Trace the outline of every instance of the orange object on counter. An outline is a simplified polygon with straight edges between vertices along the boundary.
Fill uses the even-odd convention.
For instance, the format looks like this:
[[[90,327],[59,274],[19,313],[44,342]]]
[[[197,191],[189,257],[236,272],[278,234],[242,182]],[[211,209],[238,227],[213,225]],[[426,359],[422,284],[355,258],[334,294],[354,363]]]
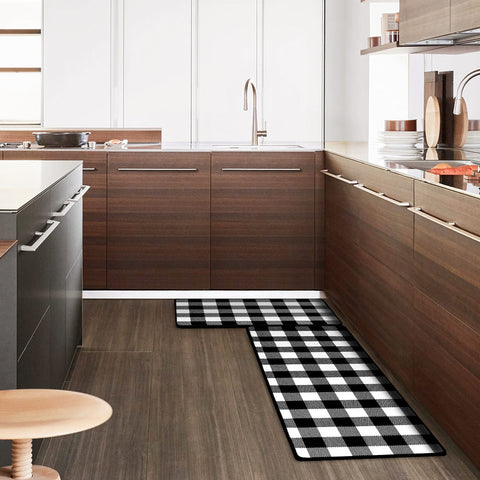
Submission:
[[[472,175],[477,172],[479,172],[479,165],[464,165],[457,167],[452,167],[447,164],[440,164],[427,171],[431,173],[438,175]]]

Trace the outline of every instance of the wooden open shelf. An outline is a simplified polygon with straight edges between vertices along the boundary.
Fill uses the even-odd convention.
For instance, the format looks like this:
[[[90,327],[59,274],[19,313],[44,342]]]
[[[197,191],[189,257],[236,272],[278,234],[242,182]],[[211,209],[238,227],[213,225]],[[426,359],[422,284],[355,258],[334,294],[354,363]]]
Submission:
[[[40,29],[0,29],[0,35],[39,35],[42,33]]]
[[[0,67],[0,72],[4,73],[7,72],[25,73],[28,72],[41,72],[41,67]]]

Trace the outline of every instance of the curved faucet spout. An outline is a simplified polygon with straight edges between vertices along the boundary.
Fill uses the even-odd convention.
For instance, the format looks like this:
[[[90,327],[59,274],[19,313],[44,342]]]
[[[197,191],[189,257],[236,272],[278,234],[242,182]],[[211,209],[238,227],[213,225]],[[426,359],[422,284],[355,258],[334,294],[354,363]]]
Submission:
[[[457,94],[455,98],[454,109],[454,115],[461,115],[461,108],[464,88],[469,82],[469,81],[478,76],[480,76],[480,68],[467,74],[461,81],[458,86],[457,90]]]
[[[258,145],[258,137],[264,137],[268,136],[266,130],[258,130],[257,105],[257,97],[256,88],[251,78],[246,81],[244,88],[244,111],[248,111],[248,90],[249,84],[252,88],[253,100],[253,107],[252,130],[252,145]]]

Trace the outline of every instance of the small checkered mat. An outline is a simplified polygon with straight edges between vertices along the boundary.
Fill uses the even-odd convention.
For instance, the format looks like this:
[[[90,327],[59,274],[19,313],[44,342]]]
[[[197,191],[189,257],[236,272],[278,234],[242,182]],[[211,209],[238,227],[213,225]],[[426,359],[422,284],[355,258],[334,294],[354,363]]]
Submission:
[[[218,300],[202,299],[200,300],[176,300],[176,321],[178,327],[246,327],[258,324],[275,325],[283,325],[291,323],[302,325],[313,325],[319,322],[327,324],[336,324],[340,322],[324,301],[319,299],[279,300]]]
[[[176,300],[177,325],[181,327],[249,327],[247,331],[279,415],[295,456],[299,460],[445,455],[444,449],[353,337],[322,300]]]

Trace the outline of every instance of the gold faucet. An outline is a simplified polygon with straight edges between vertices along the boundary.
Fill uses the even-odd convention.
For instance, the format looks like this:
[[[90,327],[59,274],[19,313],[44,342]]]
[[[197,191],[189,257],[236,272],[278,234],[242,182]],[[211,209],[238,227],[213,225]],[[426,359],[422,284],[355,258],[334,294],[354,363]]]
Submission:
[[[253,82],[250,78],[245,82],[244,93],[244,111],[248,111],[248,88],[250,84],[252,88],[253,98],[253,108],[252,131],[252,145],[258,145],[258,137],[267,137],[267,130],[258,130],[257,109],[257,100],[256,89]]]

